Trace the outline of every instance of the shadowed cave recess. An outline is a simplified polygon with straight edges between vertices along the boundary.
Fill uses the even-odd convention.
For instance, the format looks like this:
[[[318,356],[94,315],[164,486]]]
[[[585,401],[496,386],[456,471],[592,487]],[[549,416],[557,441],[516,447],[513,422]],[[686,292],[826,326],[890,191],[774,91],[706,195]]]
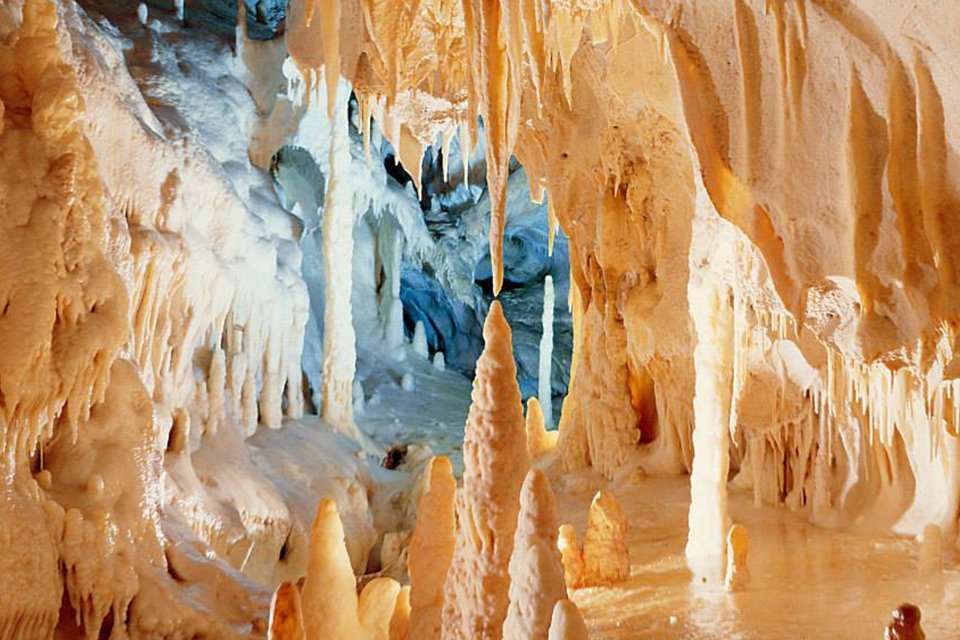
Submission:
[[[272,640],[463,640],[952,638],[960,600],[960,359],[960,74],[960,5],[878,0],[237,0],[0,0],[0,639],[268,638]]]

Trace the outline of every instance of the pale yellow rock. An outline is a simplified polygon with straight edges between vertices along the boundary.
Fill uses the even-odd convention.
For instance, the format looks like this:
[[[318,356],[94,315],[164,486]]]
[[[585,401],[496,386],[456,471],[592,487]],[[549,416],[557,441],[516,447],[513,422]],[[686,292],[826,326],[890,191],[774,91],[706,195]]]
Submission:
[[[274,592],[271,601],[267,640],[304,640],[304,629],[303,616],[299,589],[293,584],[289,582],[282,582]]]
[[[563,599],[557,602],[554,608],[551,619],[548,640],[589,640],[589,634],[578,607],[571,600]]]
[[[406,640],[412,637],[410,628],[411,604],[410,600],[411,590],[410,585],[405,585],[401,589],[397,596],[394,610],[389,625],[389,640]]]
[[[727,563],[725,581],[727,591],[740,591],[746,589],[750,582],[750,572],[748,564],[749,541],[746,527],[740,524],[734,524],[729,530],[727,538]]]
[[[390,629],[401,587],[395,579],[388,577],[378,577],[369,581],[362,590],[359,596],[358,606],[360,625],[365,635],[363,637],[372,640],[390,640]]]
[[[465,426],[463,451],[464,467],[462,486],[456,497],[457,526],[454,556],[445,581],[442,620],[442,637],[449,640],[478,638],[499,640],[509,603],[508,593],[510,581],[508,569],[516,529],[521,485],[529,465],[520,392],[517,382],[510,327],[505,320],[499,301],[491,305],[483,330],[485,348],[477,362],[470,409]]]
[[[626,541],[626,522],[621,506],[614,496],[605,490],[600,490],[591,502],[583,548],[584,568],[584,583],[588,585],[598,585],[613,584],[625,580],[630,575],[630,561]]]
[[[356,581],[344,540],[344,532],[335,501],[323,499],[320,503],[311,529],[307,573],[302,592],[302,605],[306,640],[325,640],[335,638],[361,638]]]
[[[540,468],[533,468],[528,473],[521,491],[520,509],[513,551],[509,566],[510,580],[510,603],[503,629],[503,640],[546,640],[555,603],[567,596],[564,575],[564,570],[557,544],[557,520],[555,499],[548,478]]]
[[[427,466],[424,491],[418,503],[417,520],[408,549],[407,566],[410,577],[410,637],[434,640],[440,637],[444,582],[454,553],[456,522],[454,508],[456,485],[451,463],[446,457],[434,457]]]
[[[581,546],[575,528],[570,524],[564,524],[559,527],[557,547],[560,552],[564,571],[565,583],[568,589],[578,588],[583,585],[584,577],[584,565],[583,550]]]

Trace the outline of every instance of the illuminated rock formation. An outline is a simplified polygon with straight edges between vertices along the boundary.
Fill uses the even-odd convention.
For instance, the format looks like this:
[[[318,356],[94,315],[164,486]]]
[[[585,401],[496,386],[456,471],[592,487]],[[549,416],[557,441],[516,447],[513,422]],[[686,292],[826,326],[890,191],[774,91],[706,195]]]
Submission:
[[[484,325],[485,349],[477,363],[470,410],[465,427],[463,484],[456,497],[457,528],[454,556],[445,581],[442,620],[442,637],[447,638],[500,638],[509,603],[509,567],[520,504],[520,490],[529,462],[527,452],[520,392],[517,384],[510,329],[498,302],[493,302]]]
[[[360,625],[364,633],[363,637],[372,640],[391,640],[391,625],[401,588],[400,584],[392,578],[384,577],[377,577],[366,584],[360,593],[358,607]]]
[[[725,585],[728,591],[738,591],[746,589],[749,585],[750,579],[750,574],[748,563],[749,542],[746,528],[739,524],[734,524],[730,529],[727,536],[727,547],[726,551],[727,561],[725,580]]]
[[[270,613],[267,636],[268,640],[305,640],[304,625],[300,594],[299,590],[296,585],[289,582],[283,582],[275,589],[270,605]]]
[[[503,629],[504,640],[546,639],[555,604],[566,597],[563,566],[557,544],[557,524],[555,499],[547,477],[542,470],[535,468],[527,473],[520,495],[520,509],[513,551],[509,566],[510,580],[509,594],[510,602]]]
[[[620,582],[629,577],[630,571],[629,552],[626,543],[626,522],[620,503],[608,491],[600,490],[591,502],[583,548],[584,571],[583,582],[587,585],[605,585]]]
[[[424,489],[417,506],[417,520],[408,549],[407,566],[411,582],[410,597],[410,637],[428,640],[440,638],[444,584],[454,552],[456,523],[454,510],[456,486],[451,464],[447,458],[433,458],[428,465],[424,482]]]
[[[568,589],[578,588],[583,585],[585,571],[583,553],[576,531],[570,523],[559,526],[558,539],[558,548],[560,552],[564,570],[565,583]]]
[[[528,455],[531,460],[535,460],[556,446],[555,439],[545,429],[544,415],[542,411],[542,406],[536,397],[531,397],[527,402],[527,409],[525,419],[525,429]]]
[[[319,502],[316,516],[311,529],[307,573],[302,592],[302,605],[306,640],[318,640],[330,638],[361,638],[362,634],[355,577],[345,545],[344,532],[335,503],[327,498]]]
[[[555,605],[551,619],[548,640],[587,640],[589,635],[578,607],[571,601],[567,599],[560,599]]]

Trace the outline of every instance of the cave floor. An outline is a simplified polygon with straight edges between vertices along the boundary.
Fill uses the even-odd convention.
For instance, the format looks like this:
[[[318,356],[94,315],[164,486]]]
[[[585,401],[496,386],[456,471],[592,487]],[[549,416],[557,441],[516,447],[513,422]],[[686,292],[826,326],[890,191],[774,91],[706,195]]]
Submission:
[[[920,606],[927,638],[958,638],[955,615],[960,605],[960,576],[956,551],[945,552],[943,573],[921,573],[917,567],[918,544],[909,539],[838,531],[815,527],[784,507],[754,507],[749,491],[731,490],[729,504],[732,520],[746,525],[749,533],[751,582],[748,590],[731,594],[722,589],[692,584],[684,560],[689,500],[689,478],[650,478],[631,486],[609,486],[591,471],[552,479],[557,492],[561,521],[573,523],[582,541],[590,499],[598,488],[607,487],[622,503],[628,522],[628,540],[631,556],[631,577],[627,582],[608,588],[587,588],[574,591],[570,597],[580,606],[593,638],[724,639],[786,639],[881,638],[892,609],[905,600]]]

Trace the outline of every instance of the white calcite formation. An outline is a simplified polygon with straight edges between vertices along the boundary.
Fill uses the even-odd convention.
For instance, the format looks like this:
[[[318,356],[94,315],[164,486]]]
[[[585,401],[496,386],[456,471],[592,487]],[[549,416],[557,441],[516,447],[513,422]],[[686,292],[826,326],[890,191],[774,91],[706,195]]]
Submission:
[[[442,638],[501,638],[509,603],[509,567],[520,504],[520,488],[529,465],[520,392],[517,384],[510,329],[498,302],[493,302],[484,325],[485,348],[477,363],[470,410],[465,427],[463,451],[464,467],[462,485],[456,496],[457,527],[454,555],[445,581],[442,620]]]
[[[546,275],[544,281],[544,287],[542,321],[542,333],[539,352],[538,383],[538,395],[542,400],[542,404],[544,423],[547,428],[552,428],[554,424],[552,406],[552,371],[554,338],[553,333],[555,298],[554,282],[552,275]]]
[[[557,520],[555,499],[548,479],[541,469],[535,468],[528,472],[521,491],[519,515],[513,551],[509,566],[510,582],[509,593],[510,603],[503,629],[503,640],[546,640],[555,606],[558,601],[566,598],[564,570],[557,544]]]
[[[593,586],[618,583],[629,577],[630,571],[630,562],[626,539],[627,524],[621,506],[614,496],[605,490],[600,490],[593,499],[590,506],[583,548],[584,573],[583,578],[584,584]]]

